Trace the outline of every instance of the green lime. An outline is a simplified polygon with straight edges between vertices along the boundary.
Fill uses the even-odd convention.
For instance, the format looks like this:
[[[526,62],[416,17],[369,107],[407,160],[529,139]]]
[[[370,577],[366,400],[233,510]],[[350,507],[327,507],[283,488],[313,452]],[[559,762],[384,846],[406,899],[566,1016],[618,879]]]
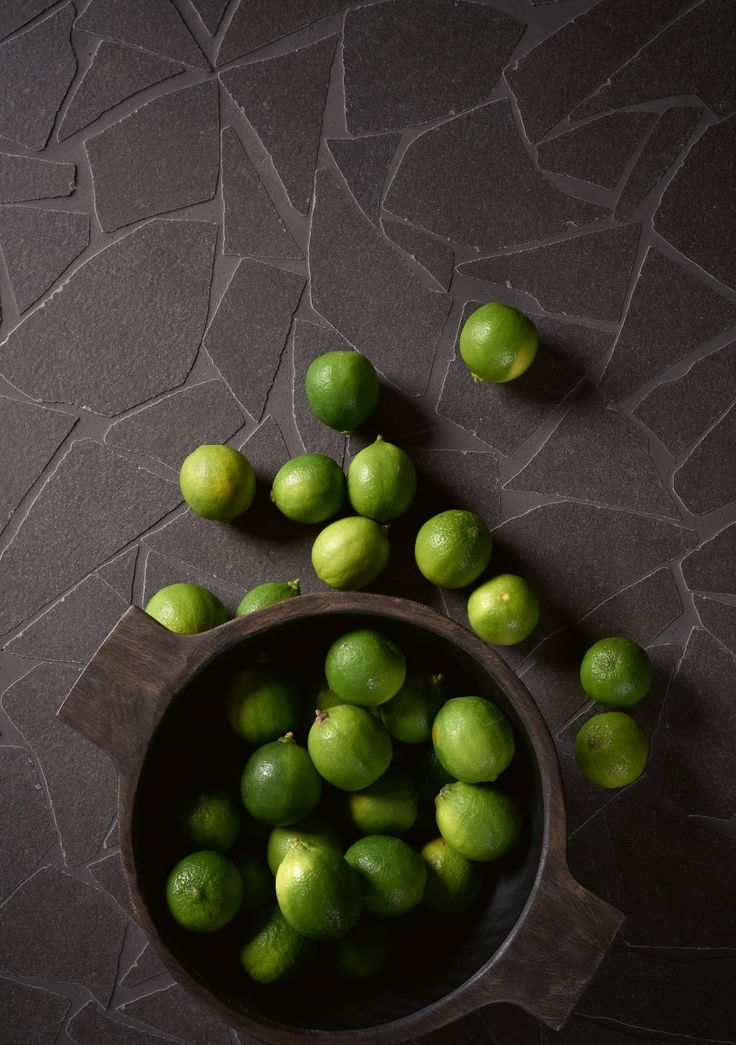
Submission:
[[[485,570],[491,558],[493,545],[490,530],[479,516],[467,510],[449,510],[438,514],[426,521],[418,532],[415,543],[415,560],[420,571],[430,582],[444,588],[461,588],[474,582]]]
[[[270,903],[274,901],[274,885],[273,878],[268,869],[262,860],[252,856],[231,854],[231,858],[241,876],[243,891],[240,915],[252,915],[263,910]]]
[[[373,414],[378,401],[380,387],[375,369],[368,359],[359,352],[349,351],[335,351],[321,354],[310,365],[305,376],[305,391],[310,410],[319,420],[347,436]]]
[[[441,763],[454,778],[465,783],[492,782],[507,768],[513,758],[515,747],[513,729],[506,715],[494,704],[477,696],[466,696],[448,700],[437,713],[432,729],[432,738],[435,750]]]
[[[418,811],[418,794],[415,786],[407,774],[399,770],[390,769],[367,788],[349,793],[347,797],[348,812],[355,827],[363,834],[400,835],[409,830],[417,819]]]
[[[629,707],[638,703],[648,693],[652,680],[652,667],[647,653],[640,646],[625,638],[615,637],[600,640],[588,649],[581,663],[580,672],[581,683],[588,696],[602,704],[612,707]]]
[[[181,811],[179,821],[180,832],[186,842],[194,849],[204,849],[225,852],[233,846],[240,832],[241,821],[239,808],[231,796],[221,789],[195,795],[187,802]]]
[[[145,612],[169,630],[179,634],[196,634],[213,628],[227,621],[229,617],[224,606],[213,594],[198,585],[187,583],[175,583],[161,589],[152,596],[145,608]]]
[[[405,743],[415,744],[430,740],[433,720],[443,700],[443,675],[414,669],[409,671],[402,686],[394,697],[380,707],[380,715],[384,724],[393,737]]]
[[[515,803],[508,795],[488,786],[455,782],[443,787],[436,799],[436,819],[441,834],[447,843],[468,859],[483,862],[496,860],[505,855],[517,842],[521,829],[521,814]]]
[[[575,738],[574,747],[576,761],[580,770],[586,778],[605,788],[618,788],[630,784],[644,772],[649,756],[649,741],[647,736],[631,716],[623,712],[608,712],[592,716],[582,725]]]
[[[432,910],[449,913],[456,913],[466,910],[475,900],[480,889],[481,879],[478,865],[459,853],[440,837],[428,842],[421,851],[421,856],[425,863],[427,872],[427,879],[423,903]]]
[[[403,840],[393,837],[375,834],[359,839],[348,850],[344,857],[357,873],[362,891],[364,908],[367,912],[384,917],[392,917],[402,915],[422,902],[426,880],[426,868],[419,854]]]
[[[395,950],[395,941],[391,923],[383,919],[364,916],[353,930],[337,944],[336,962],[338,970],[343,976],[355,979],[364,979],[376,976],[385,971],[389,966]]]
[[[406,662],[403,654],[393,641],[382,633],[372,629],[357,629],[343,635],[332,643],[328,651],[325,662],[325,672],[329,688],[345,703],[367,706],[377,706],[391,699],[399,690],[404,682],[406,671]]]
[[[374,521],[360,516],[338,519],[321,531],[314,542],[311,555],[313,568],[320,579],[330,587],[340,590],[357,590],[366,586],[376,579],[386,566],[389,558],[389,542],[385,530]]]
[[[243,598],[236,609],[236,616],[242,616],[288,599],[294,598],[300,594],[300,581],[296,579],[286,582],[267,582],[257,586],[249,591]]]
[[[291,733],[259,748],[249,758],[243,771],[241,782],[241,796],[246,809],[254,818],[276,826],[284,826],[297,823],[311,814],[319,802],[322,787],[320,777],[304,748],[296,744]]]
[[[308,736],[308,749],[313,763],[320,775],[331,784],[344,790],[355,791],[369,786],[385,772],[392,758],[391,738],[380,721],[363,708],[343,703],[327,711],[318,711]]]
[[[345,702],[333,692],[326,683],[316,689],[310,703],[314,706],[310,709],[315,712],[318,710],[326,711]]]
[[[234,863],[219,852],[204,850],[187,855],[177,863],[169,875],[166,885],[166,897],[170,912],[179,924],[190,931],[202,933],[216,932],[233,919],[239,910],[242,898],[242,880]]]
[[[502,383],[515,379],[526,371],[536,356],[538,345],[538,333],[532,321],[517,309],[494,301],[481,307],[469,316],[463,326],[460,336],[460,353],[474,380]]]
[[[531,586],[521,577],[511,574],[503,574],[493,578],[474,590],[468,601],[467,611],[470,624],[474,631],[486,641],[501,645],[511,645],[521,642],[531,634],[538,623],[540,612],[539,602]]]
[[[255,495],[256,482],[253,470],[247,458],[234,448],[224,445],[205,445],[200,446],[185,458],[179,473],[179,480],[182,496],[195,513],[206,519],[227,521],[249,509]]]
[[[340,854],[329,848],[312,846],[307,843],[296,842],[278,867],[276,878],[276,892],[279,905],[287,921],[301,934],[311,939],[335,939],[346,935],[358,921],[362,907],[360,886],[354,871]]]
[[[368,517],[382,523],[404,514],[413,502],[417,487],[416,471],[411,459],[404,450],[386,441],[379,435],[374,443],[361,450],[350,463],[347,476],[348,497],[353,508],[359,515]]]
[[[421,750],[418,754],[414,769],[415,778],[418,784],[420,794],[423,799],[434,804],[437,795],[445,784],[454,782],[454,778],[447,772],[437,757],[433,747]]]
[[[247,974],[254,980],[260,983],[271,983],[282,978],[295,964],[300,957],[305,940],[287,921],[278,907],[274,905],[265,916],[257,932],[255,932],[240,950],[240,961]]]
[[[282,860],[296,841],[304,842],[317,847],[321,846],[329,848],[341,854],[343,850],[341,840],[334,827],[328,822],[317,816],[311,816],[297,824],[287,827],[275,827],[270,835],[267,848],[267,859],[269,867],[274,877]]]
[[[226,692],[226,709],[229,722],[234,730],[249,743],[260,745],[277,738],[298,726],[301,712],[301,702],[299,694],[292,680],[283,670],[267,663],[256,661],[248,667],[238,672],[231,680]]]
[[[335,515],[343,506],[345,499],[345,476],[339,465],[332,459],[322,454],[315,453],[296,456],[284,464],[275,476],[271,492],[271,500],[286,517],[294,521],[305,524],[320,523]]]

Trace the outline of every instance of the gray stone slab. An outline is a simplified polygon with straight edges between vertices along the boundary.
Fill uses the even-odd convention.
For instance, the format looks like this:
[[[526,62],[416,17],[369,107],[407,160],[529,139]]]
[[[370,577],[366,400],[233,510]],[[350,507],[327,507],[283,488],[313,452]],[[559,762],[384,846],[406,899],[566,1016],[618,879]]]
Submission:
[[[136,986],[167,972],[165,967],[151,945],[147,945],[120,981],[122,986],[129,988]]]
[[[690,512],[697,514],[709,512],[736,499],[736,470],[733,466],[731,458],[736,441],[736,410],[732,407],[729,411],[696,446],[686,460],[674,473],[674,489]],[[730,462],[725,468],[723,462]]]
[[[698,614],[703,625],[706,629],[736,655],[736,605],[725,603],[715,599],[695,595],[694,601]]]
[[[0,12],[0,39],[7,37],[53,4],[54,0],[4,0]]]
[[[107,1013],[93,1002],[87,1002],[69,1022],[67,1032],[72,1041],[81,1045],[144,1045],[161,1045],[162,1039],[157,1035],[153,1035],[125,1023],[113,1014]]]
[[[449,309],[450,299],[445,295],[430,291],[404,263],[386,241],[355,208],[325,170],[318,173],[309,254],[311,279],[310,290],[313,307],[362,352],[391,381],[411,395],[421,394],[426,388],[432,366],[435,347]]]
[[[385,134],[365,138],[327,139],[326,143],[347,183],[352,194],[366,217],[374,224],[378,223],[384,186],[389,166],[400,138],[400,134]]]
[[[163,81],[183,71],[183,66],[162,57],[109,41],[103,40],[95,52],[91,63],[77,87],[57,131],[58,140],[64,140],[90,124],[107,111],[146,88]]]
[[[230,282],[206,333],[204,346],[232,391],[248,412],[258,420],[262,416],[287,339],[293,316],[305,285],[303,276],[246,259],[241,261]]]
[[[98,569],[97,575],[122,596],[128,604],[132,599],[132,589],[138,555],[139,546],[135,545]]]
[[[503,285],[531,294],[546,312],[612,321],[620,319],[632,272],[641,230],[640,226],[631,224],[588,233],[572,238],[530,249],[477,260],[460,265],[458,270],[462,273],[491,283]]]
[[[615,188],[622,176],[632,155],[657,120],[657,113],[632,111],[611,113],[580,126],[574,126],[560,135],[539,145],[537,154],[540,166],[547,171],[570,176],[598,185],[610,190]]]
[[[53,455],[77,421],[73,416],[0,396],[0,471],[4,481],[0,485],[0,531],[4,527],[22,498],[39,477]]]
[[[642,1034],[641,1029],[627,1026],[624,1030],[620,1025],[604,1024],[586,1019],[573,1017],[560,1032],[554,1032],[546,1028],[541,1029],[542,1045],[641,1045]],[[706,1039],[679,1036],[665,1039],[656,1039],[674,1045],[707,1045]]]
[[[649,248],[635,288],[615,348],[600,382],[600,389],[607,398],[621,400],[736,322],[736,306],[701,282],[684,269],[654,249]]]
[[[175,61],[209,71],[207,61],[170,0],[91,0],[90,6],[76,19],[75,28],[124,44],[154,52]]]
[[[189,583],[196,584],[210,591],[220,599],[232,616],[248,588],[247,578],[240,584],[225,584],[205,571],[149,549],[146,558],[141,603],[144,607],[152,596],[162,588],[175,583]]]
[[[128,888],[123,869],[120,853],[118,852],[89,865],[89,869],[93,877],[105,892],[110,895],[122,912],[131,920],[135,921],[135,916]]]
[[[553,237],[606,214],[603,208],[569,196],[557,189],[533,164],[519,137],[508,100],[503,99],[460,116],[424,133],[410,145],[387,193],[386,205],[389,210],[415,224],[454,242],[489,251]]]
[[[327,15],[341,11],[350,6],[351,0],[289,0],[288,4],[273,5],[272,0],[241,0],[235,11],[221,43],[217,59],[218,66],[224,64],[298,30]]]
[[[25,311],[50,287],[89,244],[90,220],[86,214],[82,214],[18,206],[0,208],[0,245],[19,312]]]
[[[226,8],[230,0],[190,0],[200,18],[210,34],[214,34],[216,32]]]
[[[274,204],[268,194],[255,168],[249,159],[237,133],[228,126],[222,133],[222,175],[224,218],[224,253],[230,255],[244,255],[257,257],[295,259],[303,256],[286,228]]]
[[[170,987],[147,995],[129,1003],[119,1006],[119,1011],[162,1033],[173,1035],[191,1045],[231,1045],[232,1041],[228,1027],[206,1007],[202,1006],[180,987],[175,984]]]
[[[323,112],[329,84],[337,37],[331,36],[312,45],[268,60],[235,67],[221,74],[222,83],[255,130],[264,147],[269,153],[293,206],[303,213],[308,212],[321,133]]]
[[[731,594],[736,590],[736,523],[723,528],[684,559],[682,566],[686,583],[691,590],[709,592]]]
[[[295,320],[293,328],[293,368],[292,397],[293,413],[297,431],[306,453],[323,453],[341,463],[345,452],[345,438],[338,432],[323,424],[312,414],[307,401],[304,387],[306,372],[313,359],[326,352],[352,348],[336,331],[299,320]]]
[[[3,840],[3,858],[0,864],[0,903],[31,875],[45,854],[55,844],[57,837],[42,785],[28,751],[22,748],[2,746],[0,750],[0,830]]]
[[[116,124],[85,140],[85,147],[91,168],[94,187],[96,213],[103,229],[109,232],[141,219],[192,205],[212,198],[216,192],[219,164],[219,92],[216,82],[205,82],[171,92],[144,105]]]
[[[3,1023],[4,1045],[28,1045],[29,1041],[36,1045],[55,1045],[64,1019],[70,1005],[69,999],[60,995],[40,988],[18,983],[4,977],[0,977],[0,1008],[3,1014]]]
[[[492,7],[463,1],[449,4],[441,0],[387,0],[382,3],[357,7],[347,14],[344,35],[344,57],[347,124],[352,134],[369,134],[417,125],[476,105],[490,94],[525,27],[523,22]]]
[[[158,220],[147,224],[103,249],[77,270],[44,307],[35,311],[0,344],[0,373],[34,399],[52,402],[70,402],[107,415],[118,414],[182,383],[190,369],[201,341],[207,316],[216,227],[208,223]]]
[[[0,138],[9,139],[35,151],[42,150],[48,141],[59,109],[76,72],[77,62],[70,38],[75,9],[68,4],[29,30],[0,46]]]
[[[70,587],[75,582],[155,523],[180,503],[178,486],[132,464],[124,458],[89,440],[75,441],[35,500],[21,527],[0,558],[0,586],[5,595],[0,610],[0,634],[4,633]]]
[[[702,114],[702,109],[694,107],[673,107],[662,113],[654,129],[649,136],[630,173],[614,212],[615,219],[626,222],[655,187],[661,178],[671,166],[684,147]]]
[[[384,231],[390,239],[425,268],[442,289],[448,290],[451,282],[454,262],[454,252],[444,241],[429,234],[425,231],[402,221],[397,221],[384,218],[382,224]]]
[[[4,153],[0,153],[0,203],[18,202],[53,197],[62,197],[70,195],[74,191],[76,178],[74,164],[51,162],[31,157]]]

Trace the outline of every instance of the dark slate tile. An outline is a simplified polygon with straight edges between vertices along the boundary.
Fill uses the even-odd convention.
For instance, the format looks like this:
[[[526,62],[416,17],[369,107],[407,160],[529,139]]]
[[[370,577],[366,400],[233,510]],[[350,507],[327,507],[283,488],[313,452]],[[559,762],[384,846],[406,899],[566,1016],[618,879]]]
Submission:
[[[128,603],[96,575],[91,574],[43,615],[16,636],[5,648],[16,656],[85,666],[128,607]]]
[[[639,49],[686,4],[686,0],[651,0],[644,6],[637,0],[604,0],[565,25],[522,58],[504,75],[517,99],[525,130],[530,140],[535,141],[552,128],[583,99]]]
[[[654,229],[684,254],[729,287],[736,287],[736,256],[731,238],[723,235],[723,229],[732,227],[736,213],[736,203],[729,188],[736,178],[736,115],[721,123],[708,127],[700,139],[695,143],[667,188],[654,218]]]
[[[4,527],[20,501],[40,475],[48,462],[75,424],[76,418],[66,414],[0,396],[0,473],[4,477],[0,487],[0,531]]]
[[[573,323],[536,316],[532,317],[540,335],[540,346],[534,363],[525,374],[509,384],[498,384],[474,382],[458,351],[459,334],[467,317],[481,305],[481,301],[470,301],[465,304],[458,329],[454,352],[447,371],[437,407],[439,413],[505,454],[510,454],[537,429],[549,414],[572,390],[584,376],[586,366],[596,362],[610,345],[612,335]],[[503,301],[507,296],[502,288],[498,288],[497,299]]]
[[[542,1028],[542,1045],[642,1045],[642,1041],[654,1045],[655,1039],[642,1038],[641,1028],[627,1026],[623,1028],[619,1025],[603,1024],[583,1018],[573,1017],[560,1032],[556,1033],[546,1028]],[[708,1045],[705,1039],[688,1036],[669,1037],[656,1039],[662,1045]]]
[[[229,0],[191,0],[191,1],[201,20],[211,35],[214,34],[217,30],[223,15],[228,5]]]
[[[304,276],[248,260],[241,260],[228,286],[204,339],[204,346],[232,391],[250,414],[257,419],[261,418],[286,343],[293,316],[305,285]]]
[[[56,163],[26,156],[0,153],[0,203],[17,202],[53,197],[63,197],[71,194],[75,187],[75,165],[70,163]]]
[[[66,863],[70,866],[84,862],[92,857],[102,844],[115,814],[117,791],[117,778],[111,759],[56,717],[56,712],[80,674],[77,670],[57,665],[41,665],[12,686],[3,696],[2,706],[33,749],[46,781]]]
[[[110,895],[124,914],[132,920],[136,920],[119,852],[114,854],[89,865],[89,870],[94,878],[106,893]]]
[[[154,1045],[161,1045],[162,1039],[157,1035],[153,1035],[128,1025],[114,1015],[107,1013],[92,1001],[83,1006],[70,1021],[67,1032],[72,1041],[81,1045]]]
[[[4,0],[0,12],[0,39],[7,37],[53,4],[54,0]]]
[[[657,119],[657,113],[635,111],[610,113],[586,124],[574,126],[560,135],[539,145],[538,150],[538,162],[543,169],[557,174],[575,177],[611,190],[615,188],[623,174],[633,153]]]
[[[614,793],[608,791],[586,779],[580,771],[573,756],[560,752],[559,758],[564,794],[568,834],[572,833],[584,824],[612,799]]]
[[[146,559],[141,603],[144,607],[152,596],[163,587],[180,582],[197,584],[209,590],[221,600],[232,615],[250,585],[246,576],[240,584],[228,585],[210,574],[186,563],[159,554],[152,550],[148,550]]]
[[[721,530],[685,558],[682,565],[685,582],[691,590],[708,592],[732,594],[736,589],[736,524],[731,524]]]
[[[614,217],[620,221],[627,221],[671,166],[684,147],[702,114],[702,109],[694,107],[673,107],[662,113],[654,129],[648,138],[627,180],[614,212]]]
[[[187,376],[199,347],[207,316],[217,226],[208,223],[158,220],[147,224],[106,247],[75,272],[42,309],[37,309],[0,344],[0,373],[33,398],[53,402],[69,402],[112,416],[181,384]]]
[[[45,292],[89,244],[90,220],[86,214],[82,214],[25,207],[2,207],[0,211],[0,244],[18,309],[22,313]]]
[[[48,602],[159,520],[181,502],[178,486],[142,469],[90,440],[75,441],[34,502],[20,529],[0,560],[0,587],[5,595],[0,606],[0,634],[4,633]]]
[[[165,967],[150,944],[147,944],[132,966],[120,981],[122,986],[131,988],[167,972]]]
[[[222,174],[224,217],[224,253],[230,255],[244,255],[268,258],[302,258],[301,252],[285,227],[255,168],[250,161],[237,134],[230,126],[222,131]]]
[[[211,199],[216,191],[219,166],[219,92],[215,81],[192,85],[155,99],[112,126],[84,141],[93,177],[96,213],[103,229],[109,232],[141,219]]]
[[[515,1006],[503,1003],[486,1006],[477,1012],[493,1045],[541,1045],[541,1026],[538,1021]]]
[[[697,612],[704,627],[736,655],[736,605],[728,604],[711,598],[696,596],[694,600]]]
[[[400,138],[400,134],[387,134],[364,138],[340,139],[327,139],[326,143],[347,183],[351,192],[364,214],[373,224],[377,224],[379,218],[383,189],[389,166]]]
[[[519,137],[508,100],[503,99],[451,120],[423,134],[409,146],[386,196],[386,206],[392,212],[419,226],[450,240],[480,249],[492,250],[555,236],[606,214],[602,208],[567,195],[559,190],[535,168]]]
[[[132,589],[139,549],[137,544],[98,569],[97,575],[122,596],[126,603],[130,603],[132,599]]]
[[[402,261],[394,250],[349,201],[326,171],[317,174],[314,213],[309,247],[311,301],[317,311],[373,362],[386,377],[409,394],[420,395],[426,388],[433,361],[435,347],[450,306],[450,299],[445,295],[431,292]],[[396,345],[401,345],[401,353],[396,352]]]
[[[287,4],[274,5],[271,0],[241,0],[224,35],[217,58],[217,65],[224,64],[298,30],[325,16],[343,10],[351,4],[352,0],[292,0]]]
[[[379,399],[375,411],[368,420],[351,434],[348,443],[349,456],[354,456],[358,451],[374,441],[379,435],[401,445],[408,437],[430,432],[438,427],[437,415],[432,397],[413,398],[384,380],[381,384]],[[452,437],[447,437],[441,441],[452,443]],[[411,440],[418,444],[422,443],[422,439]],[[439,441],[435,440],[437,448],[441,445]]]
[[[405,222],[384,218],[382,222],[383,230],[389,238],[425,268],[444,291],[449,289],[451,281],[454,262],[454,252],[445,242]]]
[[[245,423],[247,418],[225,383],[219,380],[210,380],[175,392],[115,422],[106,433],[105,442],[114,446],[146,454],[178,470],[185,456],[201,444],[224,443]]]
[[[70,39],[71,28],[74,18],[74,8],[68,3],[43,21],[0,47],[0,138],[7,138],[35,151],[42,150],[48,141],[57,113],[76,72],[77,63]]]
[[[345,452],[345,438],[338,432],[325,425],[314,417],[307,403],[304,386],[306,372],[313,359],[327,351],[344,350],[352,347],[335,331],[296,319],[293,326],[293,374],[292,395],[293,413],[297,431],[306,452],[324,454],[341,463]]]
[[[170,0],[92,0],[85,12],[76,19],[75,28],[131,46],[154,52],[166,58],[208,71],[208,63]]]
[[[22,748],[2,746],[0,750],[0,830],[3,840],[3,858],[0,864],[0,903],[32,873],[44,855],[56,841],[56,833],[41,784],[28,751]]]
[[[64,140],[90,124],[107,111],[146,88],[184,71],[182,65],[159,56],[103,40],[95,52],[91,64],[81,80],[65,113],[57,132],[58,141]]]
[[[732,407],[726,415],[711,429],[674,474],[674,489],[689,511],[698,514],[709,512],[736,499],[736,476],[733,468],[724,468],[724,461],[729,460],[736,442],[736,410]]]
[[[490,1040],[480,1013],[475,1012],[461,1018],[456,1021],[426,1035],[414,1039],[406,1045],[456,1045],[461,1042],[465,1045],[489,1045]]]
[[[420,124],[476,105],[490,93],[525,28],[524,23],[491,7],[463,2],[449,4],[441,0],[387,0],[380,4],[358,7],[348,13],[345,24],[343,52],[347,124],[352,134],[368,134]]]
[[[619,321],[630,279],[640,236],[640,226],[632,224],[589,233],[573,238],[522,251],[467,262],[457,268],[461,273],[496,284],[502,284],[531,294],[545,311],[611,321]]]
[[[36,1045],[55,1045],[70,1003],[67,998],[40,988],[18,983],[4,977],[0,977],[0,1009],[3,1014],[3,1037],[4,1045],[27,1045],[32,1042]]]
[[[614,350],[600,383],[601,391],[611,399],[622,399],[736,322],[736,306],[712,290],[654,248],[648,250],[643,267],[638,279]]]
[[[231,1045],[230,1033],[227,1027],[216,1015],[196,1001],[180,987],[175,984],[170,987],[147,995],[119,1007],[119,1011],[163,1033],[175,1035],[191,1045]]]
[[[265,148],[269,153],[293,206],[304,214],[308,211],[321,133],[323,111],[327,94],[337,37],[331,36],[312,45],[265,61],[235,67],[221,74],[222,83],[253,127]]]

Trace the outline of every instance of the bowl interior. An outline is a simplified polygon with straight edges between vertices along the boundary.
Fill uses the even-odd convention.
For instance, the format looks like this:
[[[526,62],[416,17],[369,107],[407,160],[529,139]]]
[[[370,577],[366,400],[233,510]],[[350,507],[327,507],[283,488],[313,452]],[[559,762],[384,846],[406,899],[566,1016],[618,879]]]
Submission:
[[[532,887],[541,856],[544,811],[538,764],[516,708],[485,667],[446,637],[415,623],[363,613],[318,614],[285,621],[261,634],[244,640],[209,662],[174,699],[150,747],[134,799],[132,825],[137,885],[163,943],[193,978],[232,1009],[256,1021],[320,1031],[373,1027],[406,1016],[439,1000],[471,978],[490,961],[518,919]],[[320,664],[331,641],[349,628],[379,626],[403,648],[409,662],[445,674],[448,697],[474,693],[492,698],[509,716],[516,730],[517,750],[513,763],[498,783],[515,797],[524,812],[525,830],[521,845],[500,863],[485,865],[487,884],[474,908],[460,915],[437,914],[418,909],[394,923],[399,959],[385,977],[355,984],[337,979],[331,970],[329,945],[312,944],[306,971],[282,984],[262,986],[251,981],[240,968],[237,951],[244,941],[245,927],[237,920],[215,936],[196,936],[177,927],[165,903],[165,881],[172,866],[184,852],[172,826],[173,812],[190,786],[222,784],[237,794],[241,772],[251,749],[231,732],[224,713],[224,690],[230,676],[261,652],[288,667],[298,679],[305,680],[309,666]],[[417,824],[406,840],[419,847],[438,834],[432,803],[425,803]],[[328,788],[326,798],[339,825],[344,814],[344,794]],[[255,829],[252,844],[254,855],[264,852],[269,828]],[[304,745],[314,709],[305,707],[305,721],[296,739]],[[401,757],[413,758],[408,745],[395,744]],[[346,845],[356,836],[345,834]]]

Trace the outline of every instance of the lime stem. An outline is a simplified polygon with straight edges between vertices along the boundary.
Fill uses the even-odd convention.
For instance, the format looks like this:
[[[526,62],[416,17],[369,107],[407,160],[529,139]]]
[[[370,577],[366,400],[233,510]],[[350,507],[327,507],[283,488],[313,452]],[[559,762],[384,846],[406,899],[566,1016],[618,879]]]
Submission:
[[[315,723],[320,724],[330,716],[327,711],[316,709],[315,714]]]
[[[287,582],[287,586],[291,588],[298,594],[300,594],[300,582],[298,578]]]

